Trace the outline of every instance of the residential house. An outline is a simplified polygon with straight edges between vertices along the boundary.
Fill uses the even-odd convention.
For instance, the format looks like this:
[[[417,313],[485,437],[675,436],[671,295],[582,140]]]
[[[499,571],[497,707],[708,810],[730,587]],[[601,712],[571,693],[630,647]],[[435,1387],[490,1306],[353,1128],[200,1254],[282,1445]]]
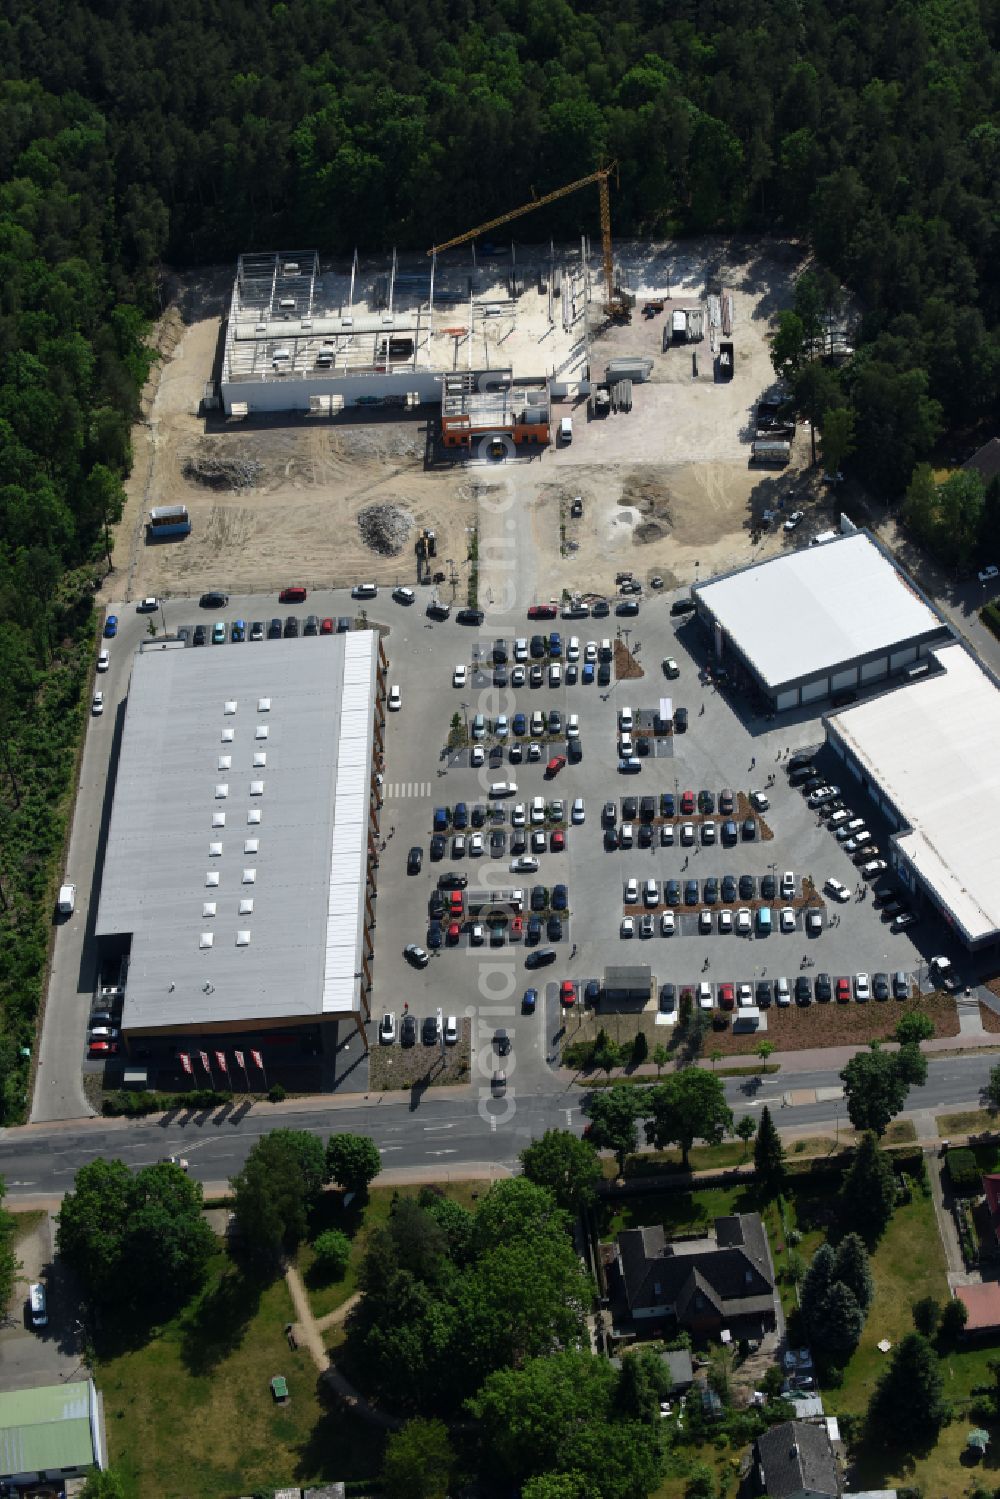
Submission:
[[[631,1229],[618,1234],[615,1257],[620,1284],[631,1317],[638,1323],[656,1324],[659,1331],[679,1326],[698,1338],[716,1337],[727,1328],[734,1338],[758,1338],[776,1328],[778,1317],[774,1270],[766,1233],[759,1214],[749,1213],[717,1218],[713,1236],[704,1239],[669,1242],[661,1224]]]
[[[751,1492],[773,1499],[840,1499],[843,1493],[839,1467],[826,1425],[796,1420],[774,1426],[762,1434],[754,1444]]]

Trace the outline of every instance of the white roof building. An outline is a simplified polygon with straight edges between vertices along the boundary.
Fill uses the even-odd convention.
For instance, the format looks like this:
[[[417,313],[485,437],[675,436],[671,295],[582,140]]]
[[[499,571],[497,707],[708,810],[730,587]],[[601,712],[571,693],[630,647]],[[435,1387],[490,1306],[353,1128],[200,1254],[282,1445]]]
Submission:
[[[983,946],[1000,938],[1000,690],[963,646],[956,644],[931,652],[934,670],[893,691],[833,716],[827,721],[828,740],[899,830],[893,837],[895,860],[905,884],[927,893],[967,946]]]
[[[916,661],[928,644],[950,639],[949,627],[868,533],[857,531],[723,576],[692,589],[700,613],[715,635],[716,652],[736,666],[779,712],[886,679]]]

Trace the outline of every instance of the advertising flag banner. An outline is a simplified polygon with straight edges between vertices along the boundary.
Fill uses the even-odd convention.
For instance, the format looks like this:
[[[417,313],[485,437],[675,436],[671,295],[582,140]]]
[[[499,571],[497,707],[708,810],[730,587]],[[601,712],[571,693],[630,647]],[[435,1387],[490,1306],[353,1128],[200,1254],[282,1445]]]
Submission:
[[[235,1060],[237,1065],[240,1069],[245,1070],[244,1052],[237,1050],[234,1053]]]
[[[201,1063],[206,1072],[210,1072],[211,1070],[208,1053],[203,1051],[199,1053]]]
[[[183,1069],[186,1074],[191,1075],[193,1071],[191,1059],[190,1055],[185,1053],[179,1053],[179,1059]]]
[[[261,1054],[259,1050],[253,1049],[251,1051],[251,1057],[254,1065],[259,1069],[263,1071],[264,1064],[263,1063]]]
[[[216,1051],[215,1054],[216,1064],[222,1072],[228,1072],[225,1053],[221,1051]]]

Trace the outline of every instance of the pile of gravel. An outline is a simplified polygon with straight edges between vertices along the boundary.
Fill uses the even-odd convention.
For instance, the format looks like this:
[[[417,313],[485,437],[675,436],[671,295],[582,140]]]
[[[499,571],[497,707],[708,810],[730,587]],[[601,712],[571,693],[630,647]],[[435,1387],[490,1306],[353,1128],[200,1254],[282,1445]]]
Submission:
[[[255,487],[264,472],[264,465],[257,459],[237,456],[223,457],[206,454],[198,454],[186,458],[182,466],[183,475],[187,480],[215,489],[245,490]]]
[[[358,513],[358,527],[363,543],[373,551],[382,556],[398,556],[403,549],[414,523],[412,515],[392,503],[378,503],[367,506]]]

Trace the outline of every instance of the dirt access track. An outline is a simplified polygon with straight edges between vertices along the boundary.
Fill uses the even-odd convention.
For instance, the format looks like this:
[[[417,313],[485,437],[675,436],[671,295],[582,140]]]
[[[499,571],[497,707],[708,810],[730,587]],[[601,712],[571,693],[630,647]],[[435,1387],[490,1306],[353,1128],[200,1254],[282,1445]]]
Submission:
[[[134,431],[135,462],[125,514],[117,532],[108,596],[191,594],[216,585],[234,592],[269,592],[289,581],[338,587],[369,579],[383,583],[415,583],[414,539],[423,527],[436,531],[441,570],[458,573],[458,602],[464,602],[470,532],[481,528],[480,602],[494,598],[488,542],[498,514],[515,515],[521,595],[555,597],[562,587],[608,589],[621,568],[646,578],[659,573],[670,588],[776,553],[831,524],[833,512],[809,471],[809,433],[799,431],[790,468],[776,473],[748,468],[753,404],[773,383],[768,336],[803,264],[799,246],[784,242],[733,244],[709,240],[674,245],[621,245],[617,251],[639,293],[632,325],[598,332],[591,344],[591,369],[598,380],[610,358],[643,353],[654,359],[650,383],[634,386],[632,410],[588,422],[585,399],[554,407],[554,417],[574,415],[573,445],[505,463],[427,466],[428,423],[437,424],[435,409],[392,421],[357,412],[333,419],[292,415],[245,423],[197,415],[206,382],[211,378],[232,272],[223,266],[185,277],[153,335],[161,356],[143,396],[143,418]],[[662,332],[672,308],[699,305],[710,278],[733,293],[736,372],[731,383],[716,383],[709,341],[662,352]],[[365,507],[382,502],[399,507],[410,529],[396,555],[377,554],[361,538],[357,517]],[[186,503],[194,526],[189,538],[147,545],[144,517],[151,505]],[[780,501],[807,514],[794,540],[777,527],[756,540],[752,519]],[[670,287],[665,312],[647,320],[640,313],[645,294],[661,294]],[[585,502],[582,519],[570,519],[570,502],[578,494]]]

